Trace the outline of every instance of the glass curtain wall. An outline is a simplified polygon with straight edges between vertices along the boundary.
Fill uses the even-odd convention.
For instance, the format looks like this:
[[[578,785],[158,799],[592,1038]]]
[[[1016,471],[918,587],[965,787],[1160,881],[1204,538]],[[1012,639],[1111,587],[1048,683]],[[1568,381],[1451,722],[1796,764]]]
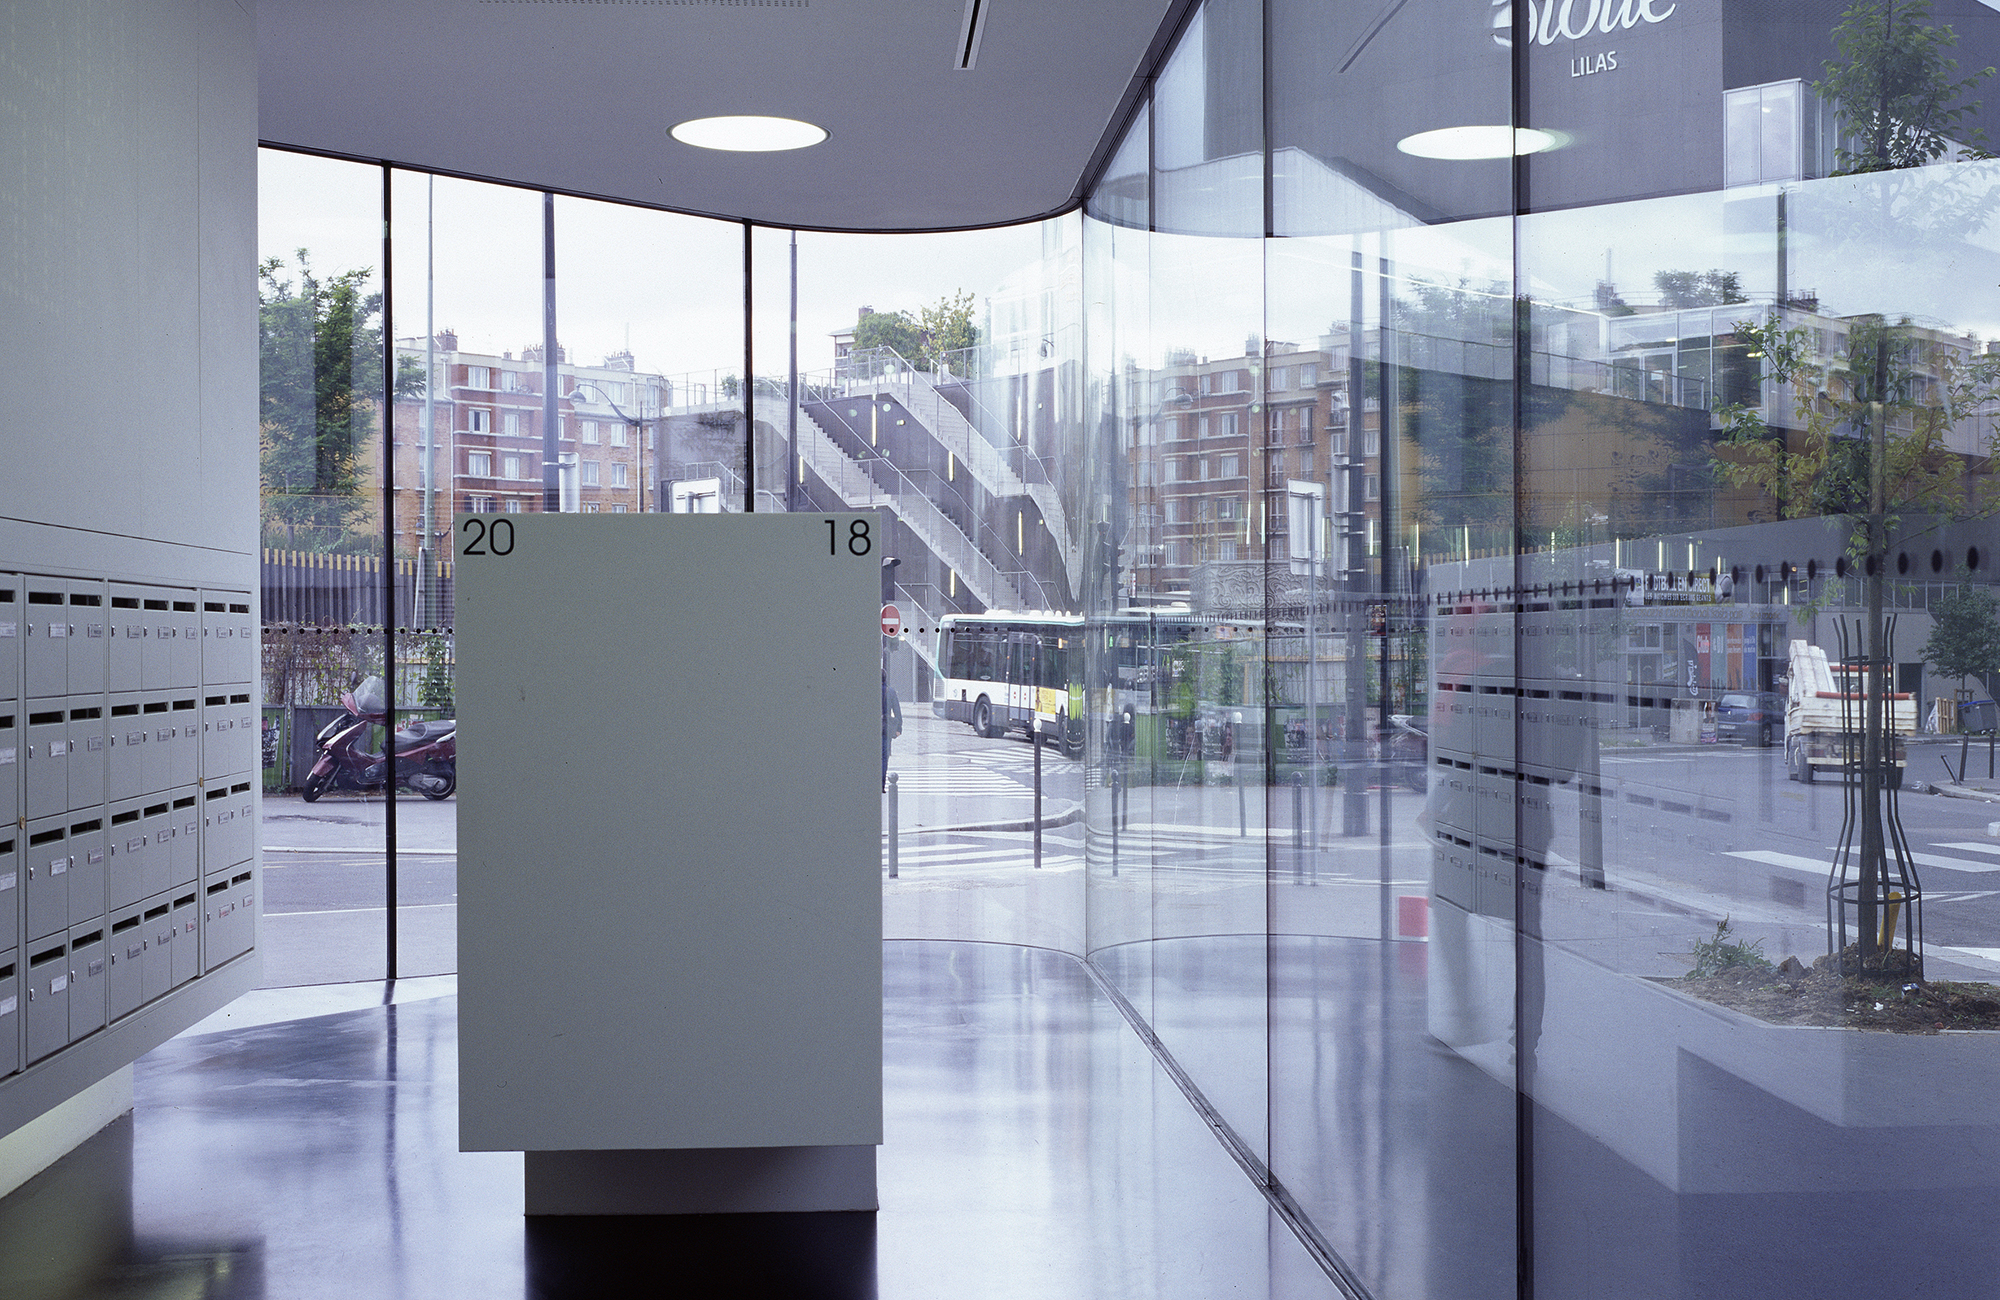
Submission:
[[[891,939],[975,939],[1052,948],[1086,960],[1294,1229],[1355,1294],[1597,1296],[1984,1294],[1995,1265],[1967,1210],[1991,1194],[2000,998],[2000,855],[1992,826],[1995,500],[2000,174],[1976,134],[2000,23],[1985,7],[1608,4],[1330,12],[1299,0],[1212,0],[1188,17],[1080,212],[1006,230],[901,236],[749,231],[739,225],[397,173],[395,462],[380,462],[380,168],[266,155],[265,367],[267,785],[300,789],[317,729],[398,632],[397,717],[449,710],[450,576],[441,535],[460,510],[877,510],[886,517],[884,678],[900,704],[884,753],[884,911]],[[379,794],[267,798],[273,977],[301,981],[383,974],[385,819]],[[449,970],[451,800],[398,800],[399,898],[404,970]],[[384,528],[395,530],[398,612],[374,612]],[[557,311],[543,312],[543,239],[553,217]]]

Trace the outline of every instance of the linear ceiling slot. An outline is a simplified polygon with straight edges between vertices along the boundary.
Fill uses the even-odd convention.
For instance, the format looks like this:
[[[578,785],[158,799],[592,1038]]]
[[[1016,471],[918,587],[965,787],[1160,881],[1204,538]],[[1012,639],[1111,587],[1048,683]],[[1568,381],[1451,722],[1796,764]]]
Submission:
[[[959,39],[956,49],[955,67],[960,70],[971,70],[975,64],[988,13],[992,0],[966,0]]]

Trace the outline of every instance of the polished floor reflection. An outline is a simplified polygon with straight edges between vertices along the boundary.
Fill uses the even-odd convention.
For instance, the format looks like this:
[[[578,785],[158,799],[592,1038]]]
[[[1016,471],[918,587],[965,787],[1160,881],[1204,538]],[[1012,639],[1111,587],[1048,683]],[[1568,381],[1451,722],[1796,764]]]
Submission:
[[[135,1110],[0,1204],[0,1294],[9,1297],[418,1297],[606,1295],[635,1268],[674,1294],[921,1297],[1323,1297],[1337,1293],[1076,960],[1043,950],[977,943],[893,942],[885,946],[887,1139],[881,1153],[882,1212],[875,1216],[728,1216],[655,1228],[585,1220],[526,1230],[519,1156],[456,1151],[456,998],[447,996],[249,1025],[175,1039],[138,1063]]]

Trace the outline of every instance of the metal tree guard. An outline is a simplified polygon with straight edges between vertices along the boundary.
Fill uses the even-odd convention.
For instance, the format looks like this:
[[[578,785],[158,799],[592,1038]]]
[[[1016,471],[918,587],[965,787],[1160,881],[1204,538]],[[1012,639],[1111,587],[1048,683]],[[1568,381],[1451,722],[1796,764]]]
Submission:
[[[1900,819],[1899,780],[1895,780],[1893,690],[1885,691],[1882,737],[1875,746],[1866,745],[1867,697],[1875,669],[1887,674],[1891,663],[1896,619],[1888,618],[1882,661],[1871,661],[1864,656],[1863,627],[1857,619],[1851,630],[1846,620],[1835,620],[1841,651],[1835,686],[1842,710],[1841,759],[1843,820],[1827,887],[1829,953],[1842,974],[1876,974],[1921,981],[1923,977],[1922,891]],[[1881,802],[1882,855],[1873,884],[1880,967],[1863,970],[1860,913],[1869,885],[1865,878],[1866,839],[1857,840],[1864,818],[1865,778],[1872,763]],[[1851,967],[1847,957],[1850,913],[1854,913],[1854,955]],[[1900,918],[1903,947],[1899,954],[1893,946]],[[1857,678],[1861,689],[1850,688]]]

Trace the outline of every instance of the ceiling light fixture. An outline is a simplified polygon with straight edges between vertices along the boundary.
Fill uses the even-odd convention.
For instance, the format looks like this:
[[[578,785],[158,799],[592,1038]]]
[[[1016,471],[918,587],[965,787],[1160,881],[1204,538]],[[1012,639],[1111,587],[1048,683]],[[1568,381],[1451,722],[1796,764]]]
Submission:
[[[1468,125],[1425,131],[1404,138],[1397,143],[1398,150],[1412,156],[1444,160],[1484,160],[1546,152],[1568,143],[1567,137],[1557,132],[1500,125]]]
[[[771,116],[716,116],[685,121],[672,127],[669,134],[679,142],[699,148],[745,152],[766,152],[790,150],[817,145],[829,136],[825,129],[805,121]]]

